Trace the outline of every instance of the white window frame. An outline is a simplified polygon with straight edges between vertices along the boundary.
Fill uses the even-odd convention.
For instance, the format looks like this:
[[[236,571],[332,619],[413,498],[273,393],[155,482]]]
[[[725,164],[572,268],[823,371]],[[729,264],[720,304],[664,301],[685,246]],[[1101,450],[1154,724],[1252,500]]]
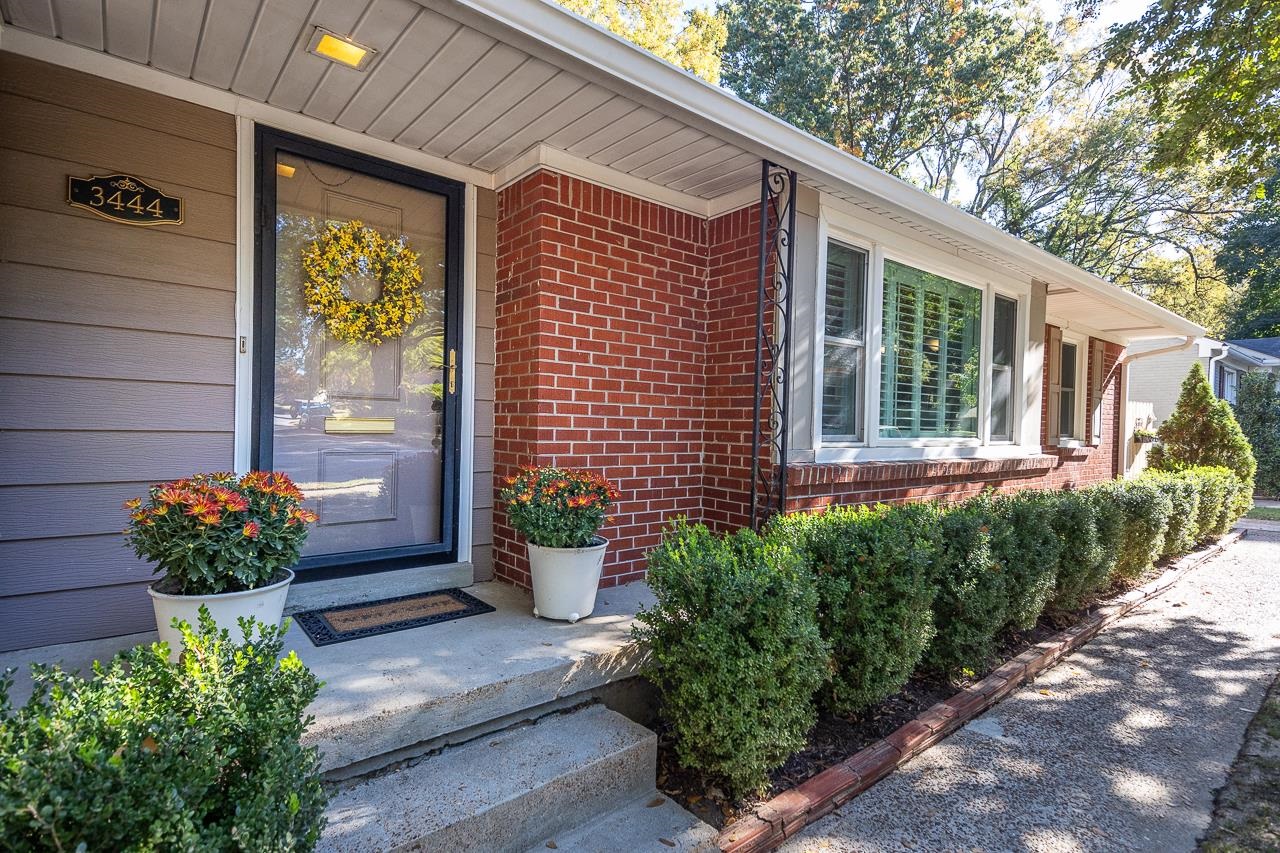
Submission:
[[[1021,441],[1026,395],[1023,383],[1027,343],[1029,336],[1029,298],[997,284],[992,286],[985,296],[983,340],[987,349],[988,363],[986,378],[986,386],[988,390],[988,403],[980,412],[980,417],[985,418],[986,422],[981,435],[986,435],[988,446],[1019,446]],[[1009,426],[1009,439],[992,438],[990,425],[991,411],[991,375],[994,364],[994,339],[995,299],[997,295],[1015,303],[1014,358],[1010,370],[1010,393],[1013,399],[1012,416]]]
[[[1027,445],[1023,434],[1029,377],[1025,375],[1030,326],[1031,282],[999,278],[995,274],[946,253],[905,238],[899,238],[824,205],[818,216],[814,325],[812,448],[817,462],[848,462],[877,460],[937,458],[1014,458],[1040,452],[1040,447]],[[884,263],[890,260],[974,288],[981,293],[980,362],[981,383],[978,394],[978,436],[971,438],[886,438],[880,436],[880,405],[884,334]],[[835,440],[822,435],[823,395],[823,367],[825,350],[826,272],[827,245],[832,240],[867,253],[865,337],[866,355],[863,366],[861,440]],[[1016,339],[1011,392],[1015,398],[1010,440],[990,438],[991,373],[994,327],[994,299],[997,294],[1016,303]]]
[[[862,446],[866,441],[870,422],[867,418],[867,399],[869,395],[867,384],[868,365],[872,359],[873,317],[871,309],[872,271],[875,266],[875,254],[871,242],[847,236],[843,232],[829,233],[820,227],[817,272],[817,296],[815,315],[815,341],[814,389],[815,399],[814,436],[815,446],[822,442],[844,446]],[[826,348],[826,315],[828,247],[831,242],[839,243],[848,248],[865,254],[867,267],[864,275],[863,312],[862,371],[858,387],[858,430],[860,437],[838,437],[824,436],[823,429],[824,386],[823,379]]]
[[[1060,422],[1058,426],[1058,447],[1085,447],[1086,435],[1085,423],[1088,414],[1089,378],[1087,374],[1090,342],[1089,336],[1085,336],[1062,327],[1060,344],[1070,344],[1076,346],[1076,360],[1073,415],[1072,429],[1068,432],[1063,430]],[[1062,357],[1060,349],[1054,362],[1060,368]]]

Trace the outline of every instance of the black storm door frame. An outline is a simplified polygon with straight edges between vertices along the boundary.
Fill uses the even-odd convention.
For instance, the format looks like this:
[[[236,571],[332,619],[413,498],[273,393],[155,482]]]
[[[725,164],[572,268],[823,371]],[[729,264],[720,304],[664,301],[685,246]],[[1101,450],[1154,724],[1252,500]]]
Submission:
[[[462,183],[258,124],[255,130],[255,269],[252,463],[255,469],[268,470],[272,467],[274,434],[276,266],[276,161],[282,151],[443,196],[446,204],[445,267],[445,353],[455,353],[456,363],[462,364],[463,341],[461,325],[465,187]],[[296,565],[300,580],[312,580],[456,561],[457,555],[460,468],[461,384],[465,377],[460,377],[452,392],[443,394],[442,503],[441,542],[305,557]]]

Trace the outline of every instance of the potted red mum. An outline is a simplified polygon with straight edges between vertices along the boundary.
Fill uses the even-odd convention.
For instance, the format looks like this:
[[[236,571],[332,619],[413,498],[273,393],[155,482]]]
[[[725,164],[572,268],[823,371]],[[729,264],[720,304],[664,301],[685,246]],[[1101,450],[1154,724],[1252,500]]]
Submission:
[[[241,476],[228,472],[204,474],[151,486],[147,496],[126,501],[125,508],[131,512],[126,541],[140,558],[154,562],[164,577],[149,587],[161,640],[167,642],[175,661],[182,649],[181,633],[171,625],[175,618],[199,625],[199,608],[205,605],[218,626],[234,630],[240,617],[255,617],[259,622],[279,625],[293,572],[308,531],[306,527],[317,519],[315,513],[301,507],[304,495],[285,473],[255,471]]]
[[[528,467],[508,479],[499,496],[512,526],[526,538],[534,598],[534,616],[575,622],[593,611],[607,543],[598,533],[618,493],[606,479],[591,471],[550,467]]]

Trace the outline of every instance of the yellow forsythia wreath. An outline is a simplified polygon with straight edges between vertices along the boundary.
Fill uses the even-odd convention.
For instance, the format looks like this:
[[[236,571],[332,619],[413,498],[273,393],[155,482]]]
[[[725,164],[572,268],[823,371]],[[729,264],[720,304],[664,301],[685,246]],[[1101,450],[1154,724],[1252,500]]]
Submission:
[[[322,236],[304,249],[302,259],[305,274],[304,295],[309,311],[322,317],[330,333],[342,341],[351,342],[365,341],[376,344],[402,335],[425,309],[425,301],[421,292],[422,274],[417,253],[408,248],[403,238],[396,240],[387,239],[357,219],[342,223],[331,222]],[[354,274],[369,274],[381,283],[381,295],[373,302],[363,302],[352,298],[343,291],[342,280]]]

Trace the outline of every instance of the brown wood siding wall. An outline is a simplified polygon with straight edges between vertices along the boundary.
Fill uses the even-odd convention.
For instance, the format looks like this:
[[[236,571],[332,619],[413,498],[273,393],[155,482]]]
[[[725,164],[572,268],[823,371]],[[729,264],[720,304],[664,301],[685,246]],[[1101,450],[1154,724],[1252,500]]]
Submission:
[[[0,52],[0,183],[6,190],[0,209],[0,651],[140,631],[154,626],[145,586],[152,572],[123,546],[121,502],[158,480],[232,466],[235,270],[235,130],[232,116],[33,60]],[[65,203],[66,176],[127,172],[184,199],[184,225],[142,228],[109,222]]]
[[[480,188],[477,193],[476,264],[476,335],[473,344],[475,355],[475,393],[473,506],[472,527],[472,557],[476,581],[490,580],[493,576],[492,541],[492,520],[495,491],[493,474],[495,359],[496,225],[496,192]]]

